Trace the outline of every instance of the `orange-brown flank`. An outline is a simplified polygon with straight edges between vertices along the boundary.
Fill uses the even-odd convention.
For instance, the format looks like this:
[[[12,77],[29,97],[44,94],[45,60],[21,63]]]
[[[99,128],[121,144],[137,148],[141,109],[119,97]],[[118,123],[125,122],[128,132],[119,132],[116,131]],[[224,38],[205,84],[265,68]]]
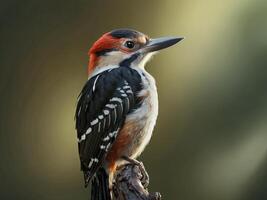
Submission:
[[[116,161],[120,159],[123,155],[124,150],[127,148],[132,139],[131,132],[132,134],[132,130],[134,130],[136,126],[136,123],[132,122],[128,122],[128,123],[124,125],[122,129],[120,130],[118,135],[107,155],[106,158],[107,163],[108,161],[108,167],[110,172],[115,172],[117,166],[116,165]]]

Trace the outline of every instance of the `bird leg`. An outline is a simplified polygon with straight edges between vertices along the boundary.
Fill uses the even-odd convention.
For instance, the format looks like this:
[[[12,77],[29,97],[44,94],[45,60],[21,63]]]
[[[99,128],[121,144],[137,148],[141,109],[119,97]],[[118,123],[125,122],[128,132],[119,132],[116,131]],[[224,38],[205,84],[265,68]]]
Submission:
[[[142,162],[139,161],[135,159],[131,158],[127,156],[123,156],[122,158],[130,163],[138,166],[140,170],[142,177],[140,180],[144,188],[147,188],[149,184],[149,176]]]

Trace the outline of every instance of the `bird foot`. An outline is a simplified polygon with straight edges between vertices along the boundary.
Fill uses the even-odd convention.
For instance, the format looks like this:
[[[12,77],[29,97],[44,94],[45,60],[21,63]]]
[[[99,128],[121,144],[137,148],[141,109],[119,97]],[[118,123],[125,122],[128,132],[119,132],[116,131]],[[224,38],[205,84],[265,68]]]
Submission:
[[[130,163],[138,166],[140,170],[142,176],[140,180],[142,184],[145,189],[148,187],[149,183],[149,176],[142,162],[139,161],[135,159],[129,158],[131,157],[123,156],[122,158]]]

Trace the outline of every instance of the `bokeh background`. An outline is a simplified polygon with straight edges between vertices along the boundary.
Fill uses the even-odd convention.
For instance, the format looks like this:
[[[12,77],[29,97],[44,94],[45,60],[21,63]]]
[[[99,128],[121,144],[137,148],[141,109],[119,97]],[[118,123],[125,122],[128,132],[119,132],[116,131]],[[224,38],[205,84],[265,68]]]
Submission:
[[[177,45],[161,52],[148,64],[147,69],[157,80],[160,104],[159,116],[152,141],[140,158],[145,164],[151,178],[150,191],[160,191],[165,199],[202,200],[267,200],[267,194],[267,0],[197,0],[164,0],[130,1],[78,0],[74,1],[52,0],[41,1],[27,0],[1,1],[0,12],[0,100],[0,199],[7,200],[19,199],[36,200],[59,200],[88,199],[89,190],[83,188],[83,178],[79,168],[79,163],[74,125],[74,113],[77,95],[87,78],[87,52],[91,44],[102,34],[115,28],[128,27],[139,30],[153,37],[171,35],[186,36],[185,40]]]

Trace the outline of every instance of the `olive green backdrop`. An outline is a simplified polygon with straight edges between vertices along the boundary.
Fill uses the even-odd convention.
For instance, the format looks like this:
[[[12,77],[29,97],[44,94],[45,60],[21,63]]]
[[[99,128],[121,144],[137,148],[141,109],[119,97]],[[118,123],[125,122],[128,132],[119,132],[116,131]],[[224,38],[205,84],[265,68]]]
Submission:
[[[115,28],[126,27],[137,29],[153,37],[171,35],[186,36],[185,40],[173,47],[163,51],[148,63],[147,69],[157,80],[160,104],[159,116],[152,140],[140,158],[145,164],[151,178],[150,191],[160,191],[166,200],[267,200],[267,4],[266,0],[205,0],[123,1],[94,0],[56,1],[13,0],[1,1],[0,12],[1,27],[0,32],[0,153],[0,199],[7,200],[19,199],[34,200],[81,200],[88,199],[89,190],[83,188],[83,178],[79,168],[79,163],[74,125],[74,113],[77,95],[86,80],[87,52],[92,43],[102,34]]]

